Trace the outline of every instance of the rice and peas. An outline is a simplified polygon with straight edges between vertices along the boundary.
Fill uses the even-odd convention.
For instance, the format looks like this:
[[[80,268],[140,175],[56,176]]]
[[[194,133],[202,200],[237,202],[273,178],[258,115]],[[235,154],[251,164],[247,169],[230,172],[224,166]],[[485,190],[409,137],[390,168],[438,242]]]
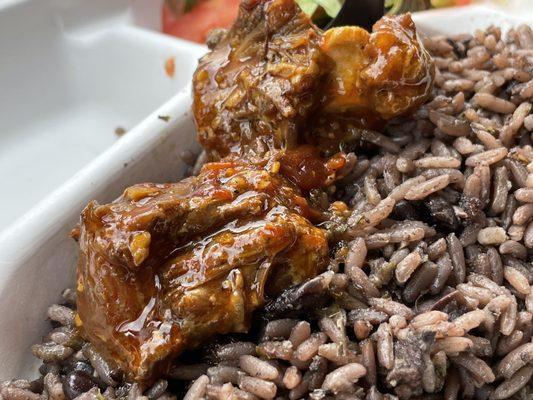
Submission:
[[[384,135],[374,131],[360,131],[358,140],[376,147],[375,156],[353,155],[353,171],[338,185],[333,197],[348,203],[353,211],[346,222],[330,221],[326,226],[334,236],[336,231],[349,232],[351,242],[340,242],[327,272],[286,292],[265,307],[249,334],[227,336],[208,348],[186,355],[180,364],[175,365],[167,379],[161,379],[142,393],[138,385],[122,382],[122,374],[79,337],[74,327],[75,291],[65,290],[62,305],[53,305],[47,313],[53,328],[42,342],[31,347],[34,355],[43,361],[38,379],[5,381],[0,385],[3,400],[72,399],[237,399],[405,399],[530,399],[533,394],[533,264],[533,32],[529,26],[523,25],[509,31],[505,38],[496,26],[472,35],[430,38],[424,42],[436,61],[435,96],[411,116],[390,122]]]

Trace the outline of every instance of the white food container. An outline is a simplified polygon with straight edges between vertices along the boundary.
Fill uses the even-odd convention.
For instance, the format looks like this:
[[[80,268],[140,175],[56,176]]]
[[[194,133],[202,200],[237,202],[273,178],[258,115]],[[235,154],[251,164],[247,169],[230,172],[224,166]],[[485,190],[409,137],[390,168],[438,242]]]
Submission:
[[[191,102],[190,87],[186,87],[76,174],[0,235],[0,379],[36,376],[38,363],[32,356],[30,350],[31,344],[39,342],[41,335],[49,329],[49,323],[45,320],[46,310],[49,305],[59,300],[62,289],[75,286],[76,243],[67,236],[76,223],[81,210],[89,200],[95,199],[101,202],[110,201],[119,195],[127,185],[145,181],[163,182],[177,180],[184,174],[186,167],[179,157],[183,150],[198,151],[190,109]],[[468,32],[494,24],[504,29],[521,22],[533,23],[532,15],[524,12],[520,16],[507,14],[495,9],[473,6],[456,9],[447,9],[416,14],[415,19],[421,33],[443,33],[448,34]],[[143,98],[147,94],[133,90],[130,101]],[[125,36],[136,42],[135,33],[123,32]],[[148,2],[135,2],[137,7],[148,7]],[[33,4],[53,3],[45,0],[33,0]],[[22,191],[10,194],[16,198],[25,195]],[[162,115],[169,116],[168,123],[157,117]],[[149,24],[157,20],[148,18],[144,23]],[[178,41],[179,47],[188,45]]]
[[[134,0],[131,4],[126,0],[28,0],[0,1],[0,179],[3,195],[0,201],[0,231],[6,227],[114,143],[123,140],[114,131],[118,127],[129,130],[190,82],[198,57],[205,52],[205,47],[158,33],[160,1],[148,0]],[[171,78],[165,71],[165,61],[174,59],[175,73]]]

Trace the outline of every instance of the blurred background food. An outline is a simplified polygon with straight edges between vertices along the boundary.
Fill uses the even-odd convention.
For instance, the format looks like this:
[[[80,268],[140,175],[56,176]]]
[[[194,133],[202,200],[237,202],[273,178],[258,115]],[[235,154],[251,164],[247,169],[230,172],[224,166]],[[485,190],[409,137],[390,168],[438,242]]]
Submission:
[[[201,43],[204,43],[208,32],[214,28],[226,28],[230,26],[236,17],[240,0],[165,0],[162,12],[162,28],[165,33],[185,39]]]
[[[162,28],[165,33],[185,39],[201,43],[205,42],[207,34],[212,28],[228,28],[238,13],[239,0],[165,0],[162,12]],[[411,11],[419,11],[442,7],[467,5],[476,0],[384,0],[385,10],[390,14],[396,14]],[[331,18],[335,17],[342,6],[344,0],[296,0],[304,12],[311,16],[316,24],[323,25]],[[507,0],[496,0],[502,2]]]

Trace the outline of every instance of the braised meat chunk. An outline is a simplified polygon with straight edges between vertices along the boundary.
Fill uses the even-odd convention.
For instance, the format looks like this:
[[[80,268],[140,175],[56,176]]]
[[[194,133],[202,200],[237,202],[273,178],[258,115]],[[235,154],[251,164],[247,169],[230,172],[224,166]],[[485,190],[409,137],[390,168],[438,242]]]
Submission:
[[[298,194],[297,188],[287,184],[283,177],[263,170],[259,165],[252,166],[240,160],[206,164],[199,175],[187,178],[180,182],[169,184],[140,184],[127,188],[121,198],[111,204],[101,205],[91,202],[82,215],[83,225],[94,224],[96,220],[102,220],[99,224],[91,227],[94,237],[94,246],[111,261],[125,265],[131,270],[160,261],[158,257],[167,255],[173,248],[187,244],[191,239],[200,238],[206,233],[219,228],[229,221],[252,216],[259,217],[265,215],[265,209],[269,209],[279,204],[288,208],[305,217],[310,217],[311,212],[305,199]]]
[[[202,58],[193,78],[193,91],[194,97],[193,110],[197,126],[199,141],[214,160],[219,159],[231,153],[250,156],[256,155],[260,158],[270,149],[279,149],[295,141],[300,124],[305,121],[318,98],[316,94],[321,78],[324,73],[323,56],[320,50],[321,34],[293,0],[244,0],[241,5],[239,15],[233,27],[216,46],[214,50]]]
[[[199,175],[175,184],[143,184],[128,188],[120,198],[107,205],[89,204],[82,214],[80,237],[81,254],[78,269],[78,302],[79,324],[84,335],[107,357],[114,359],[132,380],[148,381],[157,374],[165,371],[172,359],[184,350],[198,345],[214,334],[246,331],[253,311],[264,303],[265,298],[316,275],[325,267],[327,252],[327,243],[324,231],[315,227],[306,219],[311,213],[306,201],[290,183],[280,176],[241,162],[206,163]]]
[[[333,28],[324,32],[313,25],[292,0],[249,0],[242,3],[239,16],[232,29],[218,38],[212,51],[202,58],[193,79],[194,113],[199,140],[213,161],[229,155],[260,159],[280,151],[291,150],[306,144],[317,145],[333,155],[353,125],[358,128],[381,128],[386,120],[409,112],[424,102],[431,94],[434,76],[434,64],[418,38],[415,25],[409,14],[383,18],[374,25],[372,34],[356,26]]]
[[[325,32],[322,49],[333,62],[334,68],[330,74],[326,88],[326,97],[323,110],[324,114],[339,114],[347,116],[374,116],[385,120],[405,113],[422,104],[431,94],[434,75],[434,66],[429,54],[418,39],[414,22],[408,13],[398,16],[384,17],[374,24],[372,34],[359,27],[353,26],[334,28]]]
[[[309,127],[302,135],[305,141],[321,148],[323,152],[334,153],[340,149],[361,148],[362,144],[376,141],[376,134],[372,131],[381,131],[389,119],[409,113],[428,99],[432,92],[434,79],[434,62],[417,36],[416,27],[409,14],[395,16],[385,16],[374,24],[372,34],[357,26],[333,28],[325,32],[322,48],[333,68],[327,76],[324,85],[322,106]]]

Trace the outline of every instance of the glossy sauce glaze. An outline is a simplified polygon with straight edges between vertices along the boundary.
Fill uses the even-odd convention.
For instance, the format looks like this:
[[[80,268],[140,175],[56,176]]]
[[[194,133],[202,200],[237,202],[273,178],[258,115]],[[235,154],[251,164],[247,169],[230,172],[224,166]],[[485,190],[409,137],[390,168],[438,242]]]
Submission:
[[[342,175],[341,171],[346,164],[346,159],[344,155],[339,153],[327,158],[321,156],[318,147],[307,145],[303,145],[291,150],[284,151],[280,161],[281,167],[281,173],[303,191],[308,192],[313,189],[328,186]]]

